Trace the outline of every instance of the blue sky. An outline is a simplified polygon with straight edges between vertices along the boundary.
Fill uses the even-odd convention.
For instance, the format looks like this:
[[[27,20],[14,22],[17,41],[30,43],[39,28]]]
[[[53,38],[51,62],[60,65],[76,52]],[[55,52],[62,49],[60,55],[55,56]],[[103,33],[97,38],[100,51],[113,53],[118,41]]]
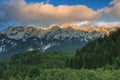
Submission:
[[[4,29],[10,26],[30,25],[45,26],[47,26],[53,24],[73,23],[77,23],[86,21],[93,22],[119,22],[120,20],[120,0],[0,0],[0,29]]]
[[[111,5],[108,4],[113,0],[49,0],[49,4],[52,4],[56,6],[63,5],[85,5],[95,10],[100,9]],[[27,0],[25,1],[29,3],[30,2],[45,2],[46,4],[47,0]]]

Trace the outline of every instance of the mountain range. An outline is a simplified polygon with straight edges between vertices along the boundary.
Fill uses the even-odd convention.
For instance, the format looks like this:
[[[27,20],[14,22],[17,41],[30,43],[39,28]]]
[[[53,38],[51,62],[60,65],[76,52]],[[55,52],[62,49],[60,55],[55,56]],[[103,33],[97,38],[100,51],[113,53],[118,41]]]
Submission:
[[[80,48],[84,46],[90,41],[95,40],[95,39],[100,37],[109,36],[110,33],[117,30],[117,28],[116,27],[112,28],[106,28],[93,26],[87,25],[81,27],[81,26],[70,24],[66,24],[58,25],[54,24],[46,28],[42,27],[30,26],[24,26],[14,27],[12,26],[7,28],[7,29],[0,31],[0,58],[5,59],[3,58],[7,58],[17,53],[28,51],[36,50],[45,51],[64,51],[70,54],[70,53],[74,53],[74,51],[78,48]]]

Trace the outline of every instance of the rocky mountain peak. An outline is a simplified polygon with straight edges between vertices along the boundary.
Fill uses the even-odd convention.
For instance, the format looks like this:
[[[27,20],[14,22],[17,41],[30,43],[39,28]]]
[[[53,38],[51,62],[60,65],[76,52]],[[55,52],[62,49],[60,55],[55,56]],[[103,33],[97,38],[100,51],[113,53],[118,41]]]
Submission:
[[[90,33],[94,32],[106,35],[109,35],[109,33],[114,31],[118,28],[107,28],[99,27],[87,26],[81,27],[77,25],[72,24],[68,24],[68,23],[66,24],[59,25],[55,24],[51,25],[47,28],[41,27],[31,26],[27,26],[13,27],[14,26],[9,27],[6,29],[0,32],[1,33],[7,35],[7,37],[11,38],[20,39],[25,38],[29,38],[33,36],[35,37],[35,36],[40,38],[45,36],[45,34],[51,33],[55,35],[57,31],[57,34],[60,34],[58,35],[62,34],[63,36],[67,34],[71,35],[75,36],[73,35],[80,34],[82,32]],[[63,33],[59,33],[59,30],[63,31],[61,32]]]

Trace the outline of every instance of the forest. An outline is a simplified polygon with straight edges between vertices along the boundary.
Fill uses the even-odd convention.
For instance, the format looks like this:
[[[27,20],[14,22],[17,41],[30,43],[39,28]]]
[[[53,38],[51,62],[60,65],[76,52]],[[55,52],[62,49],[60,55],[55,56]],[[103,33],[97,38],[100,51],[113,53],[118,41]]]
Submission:
[[[112,33],[108,36],[103,37],[105,38],[100,38],[90,42],[85,46],[83,48],[79,49],[76,50],[76,54],[72,56],[68,55],[65,55],[65,53],[56,51],[52,52],[43,52],[35,50],[33,51],[29,51],[22,53],[17,54],[12,56],[8,59],[3,61],[1,59],[0,64],[0,80],[119,80],[120,76],[120,30],[117,31]]]

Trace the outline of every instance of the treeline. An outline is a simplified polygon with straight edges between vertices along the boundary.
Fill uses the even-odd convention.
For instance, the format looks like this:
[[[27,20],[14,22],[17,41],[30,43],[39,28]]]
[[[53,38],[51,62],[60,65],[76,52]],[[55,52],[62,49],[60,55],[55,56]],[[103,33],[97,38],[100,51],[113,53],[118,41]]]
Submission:
[[[35,80],[32,78],[34,78],[40,75],[43,70],[48,69],[65,69],[66,67],[66,62],[67,56],[64,55],[58,52],[46,52],[46,53],[38,51],[31,51],[29,52],[28,52],[17,54],[13,56],[8,60],[3,62],[2,60],[0,63],[0,80],[9,80],[11,77],[11,80],[23,80],[27,77],[33,79],[31,80]]]
[[[33,51],[29,51],[25,53],[17,54],[11,57],[9,61],[8,60],[8,64],[18,66],[19,65],[23,65],[27,66],[34,65],[39,67],[43,69],[59,68],[65,68],[66,66],[66,60],[68,56],[63,55],[63,53],[57,52],[41,52],[37,50]]]
[[[106,36],[103,38],[96,39],[95,41],[89,43],[84,47],[80,49],[79,48],[76,52],[76,54],[70,61],[69,59],[70,64],[67,66],[74,68],[80,69],[81,68],[87,68],[89,69],[94,68],[107,67],[111,68],[109,67],[113,68],[113,67],[117,69],[119,69],[120,67],[120,30],[119,30],[115,32],[112,33],[112,35],[111,33],[109,37]]]

